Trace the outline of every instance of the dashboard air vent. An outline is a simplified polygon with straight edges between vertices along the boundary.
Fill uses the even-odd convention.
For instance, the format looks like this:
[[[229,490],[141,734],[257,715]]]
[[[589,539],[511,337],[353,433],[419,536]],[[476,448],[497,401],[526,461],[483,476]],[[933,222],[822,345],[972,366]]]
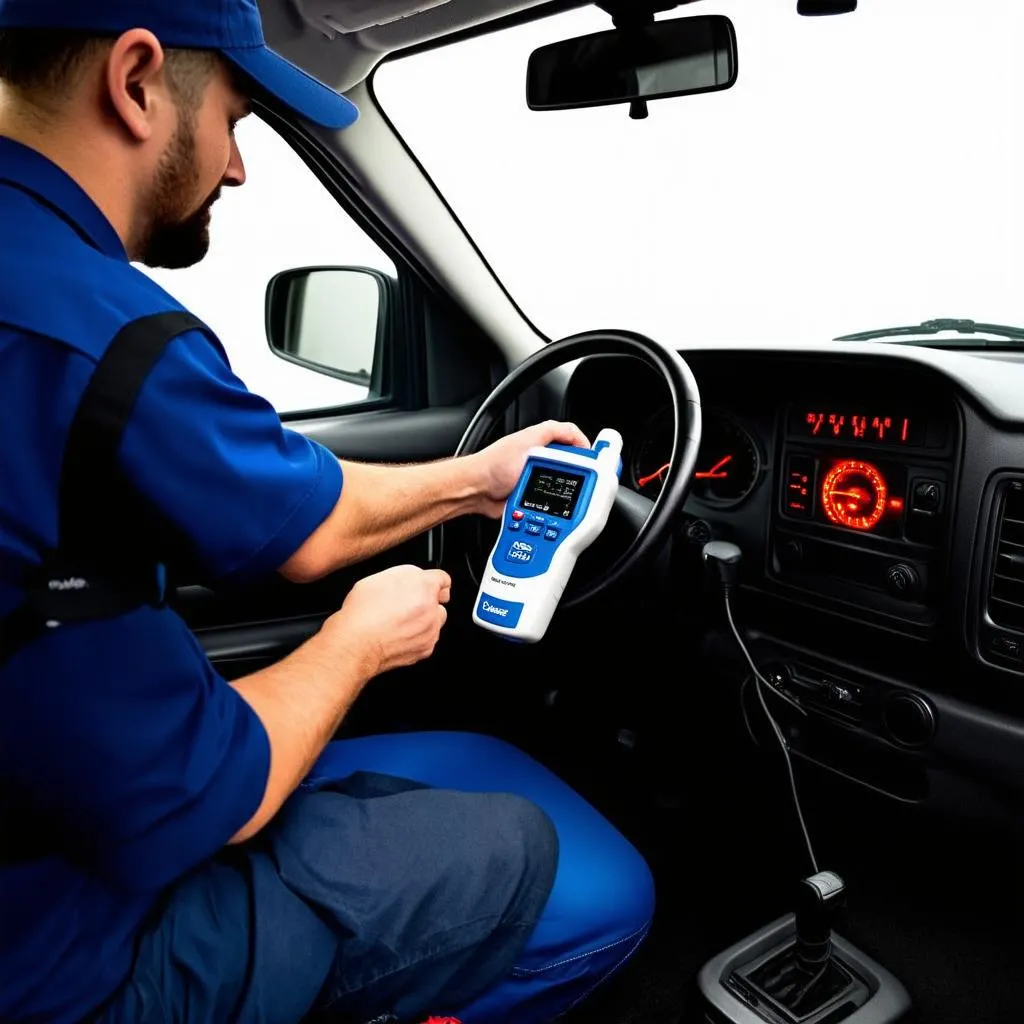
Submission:
[[[992,563],[989,594],[989,616],[995,624],[1003,628],[1024,632],[1024,481],[1014,480],[1004,486],[996,526],[997,531]]]

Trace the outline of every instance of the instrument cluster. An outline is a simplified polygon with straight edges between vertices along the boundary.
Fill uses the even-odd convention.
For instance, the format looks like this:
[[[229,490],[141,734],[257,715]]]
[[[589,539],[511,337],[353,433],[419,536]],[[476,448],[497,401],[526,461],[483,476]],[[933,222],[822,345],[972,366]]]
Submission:
[[[766,468],[765,457],[760,443],[747,427],[731,413],[717,408],[704,408],[700,449],[690,493],[694,497],[717,508],[730,508],[742,504],[753,492],[762,480]],[[640,442],[633,447],[630,470],[632,484],[637,491],[653,500],[658,496],[673,456],[673,414],[671,408],[663,408],[650,417],[640,432]]]

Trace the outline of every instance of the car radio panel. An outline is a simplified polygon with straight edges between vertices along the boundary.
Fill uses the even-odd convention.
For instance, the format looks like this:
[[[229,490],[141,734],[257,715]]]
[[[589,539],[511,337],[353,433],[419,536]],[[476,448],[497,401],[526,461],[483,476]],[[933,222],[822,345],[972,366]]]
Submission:
[[[945,565],[941,556],[947,531],[953,476],[955,417],[934,409],[911,409],[897,402],[858,402],[854,397],[823,399],[818,396],[788,404],[781,417],[781,439],[769,571],[776,579],[901,618],[928,621]]]
[[[935,544],[947,501],[948,474],[944,467],[927,461],[862,454],[851,457],[849,452],[824,447],[816,451],[792,444],[786,448],[782,480],[780,512],[784,518],[880,537],[917,544]]]

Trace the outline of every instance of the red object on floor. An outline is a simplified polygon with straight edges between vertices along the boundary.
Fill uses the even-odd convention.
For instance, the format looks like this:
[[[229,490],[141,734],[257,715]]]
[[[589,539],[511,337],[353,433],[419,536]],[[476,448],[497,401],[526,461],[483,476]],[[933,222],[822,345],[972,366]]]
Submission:
[[[462,1023],[455,1018],[451,1017],[431,1017],[423,1024],[460,1024]]]

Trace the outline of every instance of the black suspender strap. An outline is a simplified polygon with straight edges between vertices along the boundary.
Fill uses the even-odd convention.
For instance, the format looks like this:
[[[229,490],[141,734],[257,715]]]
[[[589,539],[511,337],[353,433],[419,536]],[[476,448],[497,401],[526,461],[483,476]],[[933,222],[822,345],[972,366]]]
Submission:
[[[150,522],[142,503],[118,469],[120,441],[146,379],[172,339],[192,330],[209,331],[199,319],[180,310],[143,317],[122,327],[97,364],[79,404],[69,432],[62,463],[59,497],[58,548],[45,554],[42,565],[26,581],[26,602],[0,622],[0,663],[47,630],[66,624],[119,615],[145,603],[159,604],[163,599],[163,569],[153,552],[147,528]]]
[[[131,416],[143,384],[171,340],[190,330],[207,330],[200,320],[188,313],[177,311],[151,315],[132,322],[119,331],[99,362],[84,392],[71,426],[62,463],[60,493],[59,551],[74,560],[90,561],[98,553],[103,560],[120,561],[117,549],[97,550],[113,542],[119,546],[127,539],[110,517],[113,512],[123,521],[129,518],[130,508],[115,507],[107,494],[96,489],[113,487],[116,498],[124,499],[122,479],[116,464],[123,432]]]

